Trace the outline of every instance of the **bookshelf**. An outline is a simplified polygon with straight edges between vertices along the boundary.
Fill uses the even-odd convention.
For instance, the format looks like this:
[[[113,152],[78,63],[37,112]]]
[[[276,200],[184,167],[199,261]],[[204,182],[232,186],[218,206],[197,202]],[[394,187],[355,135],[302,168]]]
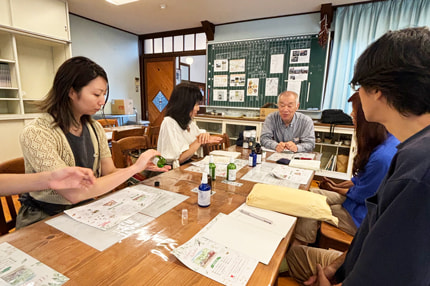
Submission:
[[[336,126],[330,131],[330,124],[319,124],[319,123],[315,125],[315,147],[314,151],[321,153],[321,170],[316,172],[317,175],[346,180],[350,179],[352,175],[352,166],[353,160],[356,150],[356,144],[354,136],[354,130],[353,126],[348,126],[340,125]]]
[[[0,120],[27,118],[29,114],[37,113],[34,103],[42,99],[50,89],[56,70],[71,54],[70,36],[68,29],[68,11],[66,2],[59,0],[42,0],[35,2],[19,0],[0,0],[0,6],[7,9],[2,11],[3,18],[0,22]],[[47,18],[43,11],[50,11]]]
[[[68,6],[66,0],[39,0],[35,1],[25,0],[0,0],[0,132],[8,135],[0,138],[0,145],[4,148],[0,154],[0,162],[22,156],[19,141],[19,136],[26,123],[39,115],[34,103],[40,101],[47,93],[51,87],[56,70],[63,62],[71,56],[71,43],[70,39]]]

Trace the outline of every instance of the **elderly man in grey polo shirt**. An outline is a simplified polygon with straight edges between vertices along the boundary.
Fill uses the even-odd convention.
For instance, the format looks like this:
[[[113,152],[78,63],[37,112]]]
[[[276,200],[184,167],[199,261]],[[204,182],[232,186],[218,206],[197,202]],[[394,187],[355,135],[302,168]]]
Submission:
[[[299,109],[299,99],[297,93],[290,91],[283,91],[278,97],[278,107],[279,111],[269,114],[263,125],[261,136],[261,142],[264,147],[281,152],[287,150],[294,152],[309,152],[313,151],[315,144],[315,135],[313,122],[311,118],[303,114],[295,112]]]

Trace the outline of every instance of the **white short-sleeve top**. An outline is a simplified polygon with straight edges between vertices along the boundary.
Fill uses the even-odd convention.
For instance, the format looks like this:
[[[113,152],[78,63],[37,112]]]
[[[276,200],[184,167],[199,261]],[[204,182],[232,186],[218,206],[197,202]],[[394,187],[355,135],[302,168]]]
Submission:
[[[189,145],[196,140],[196,137],[200,134],[200,130],[194,121],[191,121],[188,129],[184,130],[180,127],[176,120],[169,116],[166,116],[161,124],[157,147],[157,149],[166,160],[172,162],[178,159],[183,152],[189,149]],[[196,152],[198,156],[202,156],[202,148],[200,147]]]

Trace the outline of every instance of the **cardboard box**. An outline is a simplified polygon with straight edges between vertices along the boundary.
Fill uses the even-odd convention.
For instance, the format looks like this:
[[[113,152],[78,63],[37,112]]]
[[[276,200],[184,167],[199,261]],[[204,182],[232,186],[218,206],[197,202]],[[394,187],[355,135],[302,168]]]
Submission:
[[[111,110],[112,114],[117,115],[127,115],[134,114],[133,105],[133,100],[131,99],[112,99],[111,104]]]
[[[278,111],[278,108],[260,108],[260,119],[265,119],[270,113]]]

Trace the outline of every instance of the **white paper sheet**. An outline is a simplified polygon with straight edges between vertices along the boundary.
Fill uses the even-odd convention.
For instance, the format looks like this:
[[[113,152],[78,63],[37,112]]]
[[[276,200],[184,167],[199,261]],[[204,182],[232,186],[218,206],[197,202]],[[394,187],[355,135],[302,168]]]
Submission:
[[[217,221],[220,216],[225,216],[224,214],[220,214],[215,218],[190,240],[172,251],[172,254],[176,256],[182,263],[192,270],[197,272],[207,277],[225,285],[239,286],[240,285],[246,285],[248,281],[258,264],[257,260],[237,251],[210,240],[204,237],[204,233]]]
[[[283,73],[284,61],[284,54],[273,54],[272,56],[271,54],[270,69],[270,73]]]
[[[77,221],[66,215],[59,216],[46,221],[46,223],[58,229],[96,249],[102,251],[106,249],[112,245],[134,233],[145,225],[177,205],[188,198],[188,196],[167,191],[157,188],[140,184],[130,187],[136,190],[157,194],[157,200],[153,202],[153,203],[132,216],[122,221],[111,229],[105,230],[99,229]]]
[[[69,278],[56,271],[15,247],[6,242],[0,243],[0,285],[29,285],[33,286],[52,285],[62,285],[69,280]]]
[[[299,188],[300,184],[296,182],[288,180],[279,179],[272,175],[272,170],[278,166],[278,164],[274,163],[262,162],[264,163],[260,164],[253,168],[246,174],[241,178],[243,180],[274,185],[278,185],[288,187],[295,188]]]
[[[133,187],[129,187],[122,190],[115,192],[108,196],[85,205],[64,211],[68,215],[72,218],[78,221],[100,229],[106,230],[116,225],[122,221],[130,217],[151,204],[157,199],[158,194],[146,192]]]

